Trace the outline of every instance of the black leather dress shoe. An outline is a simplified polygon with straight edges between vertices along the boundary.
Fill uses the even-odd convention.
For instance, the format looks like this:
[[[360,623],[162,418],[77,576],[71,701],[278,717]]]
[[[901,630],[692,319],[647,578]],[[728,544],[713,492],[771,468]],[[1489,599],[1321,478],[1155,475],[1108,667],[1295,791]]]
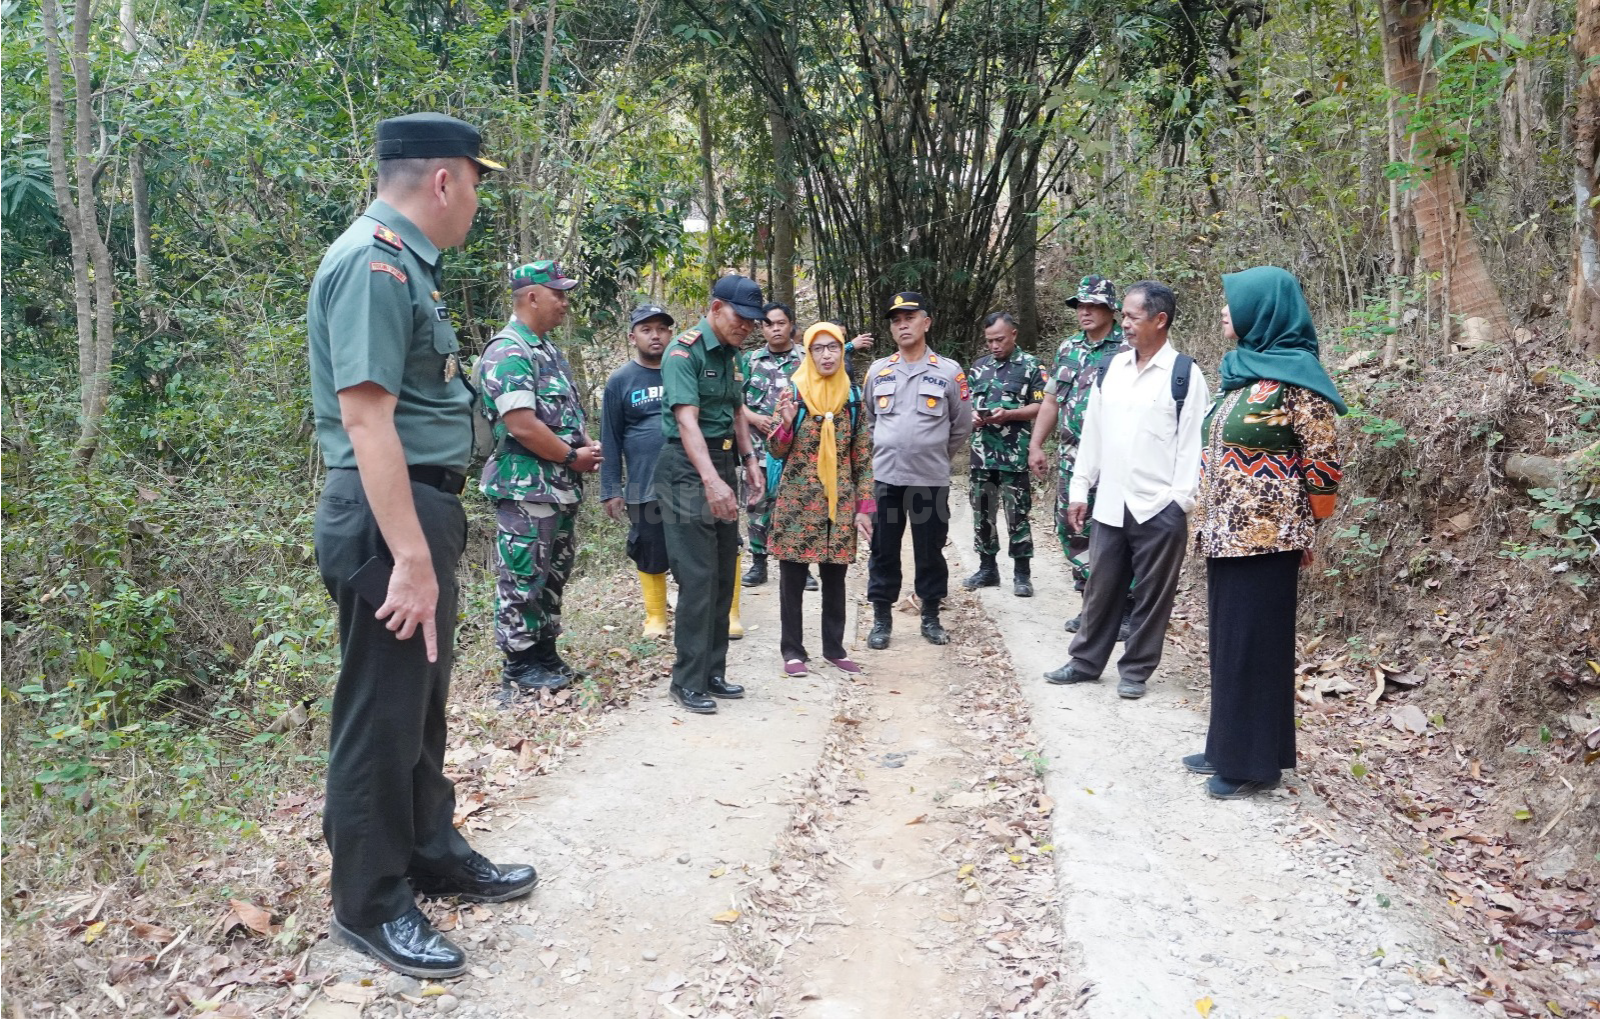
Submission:
[[[1057,669],[1044,673],[1044,677],[1052,684],[1064,685],[1094,682],[1098,682],[1099,678],[1075,668],[1069,663]]]
[[[420,894],[437,897],[452,897],[471,902],[502,902],[528,894],[537,884],[538,878],[534,867],[525,864],[498,866],[480,854],[474,852],[453,871],[444,875],[418,874],[412,877],[413,888]]]
[[[335,918],[331,924],[332,931],[353,948],[376,959],[385,966],[399,973],[425,979],[441,979],[461,975],[467,968],[464,952],[435,929],[420,910],[414,907],[400,917],[383,924],[369,927],[344,926]]]
[[[688,690],[673,683],[670,687],[671,696],[685,709],[693,713],[706,714],[713,714],[717,712],[716,702],[707,695]]]
[[[741,685],[729,683],[722,676],[714,676],[709,679],[707,686],[707,692],[713,697],[727,699],[738,699],[744,697],[744,687]]]

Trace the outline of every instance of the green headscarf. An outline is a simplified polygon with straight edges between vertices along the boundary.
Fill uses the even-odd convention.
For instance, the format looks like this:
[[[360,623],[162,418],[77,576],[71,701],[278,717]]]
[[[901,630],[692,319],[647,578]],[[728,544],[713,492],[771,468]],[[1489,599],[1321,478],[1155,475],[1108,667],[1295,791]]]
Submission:
[[[1304,388],[1326,398],[1341,415],[1349,411],[1319,359],[1319,346],[1311,315],[1298,280],[1287,271],[1277,267],[1263,266],[1221,276],[1238,345],[1220,361],[1222,391],[1238,390],[1258,380],[1274,380]]]

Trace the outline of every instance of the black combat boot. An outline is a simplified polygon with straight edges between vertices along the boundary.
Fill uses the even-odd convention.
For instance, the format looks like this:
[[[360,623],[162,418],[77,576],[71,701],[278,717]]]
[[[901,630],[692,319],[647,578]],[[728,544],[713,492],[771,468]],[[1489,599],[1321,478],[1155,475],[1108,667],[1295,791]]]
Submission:
[[[1031,560],[1026,558],[1017,558],[1013,560],[1014,566],[1013,589],[1015,597],[1033,597],[1034,591],[1031,581]]]
[[[1132,627],[1133,599],[1131,594],[1126,601],[1121,619],[1119,623],[1117,641],[1122,643],[1126,642],[1131,634]]]
[[[523,650],[507,652],[502,674],[503,684],[528,691],[547,690],[555,691],[566,687],[570,682],[569,678],[550,669],[539,661],[538,647],[536,645]]]
[[[535,643],[536,662],[549,671],[562,676],[572,681],[580,681],[589,678],[588,674],[580,671],[561,658],[558,652],[555,636],[545,636]]]
[[[940,622],[939,613],[939,605],[937,601],[930,600],[923,603],[921,623],[921,634],[929,642],[936,645],[943,645],[950,643],[950,637]]]
[[[741,584],[746,587],[756,587],[768,581],[767,556],[752,554],[750,566],[741,578]]]
[[[874,618],[873,625],[869,633],[867,644],[869,648],[876,650],[886,649],[889,645],[893,622],[891,605],[886,602],[873,602]]]
[[[999,587],[1001,582],[995,555],[981,554],[980,559],[980,565],[977,571],[964,580],[963,587],[968,590],[972,590],[984,587]]]

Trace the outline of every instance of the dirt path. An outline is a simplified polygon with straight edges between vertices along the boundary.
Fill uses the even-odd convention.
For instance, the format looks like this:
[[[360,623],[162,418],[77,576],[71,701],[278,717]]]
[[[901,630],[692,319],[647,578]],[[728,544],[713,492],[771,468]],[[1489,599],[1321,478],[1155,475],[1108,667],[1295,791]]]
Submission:
[[[1150,697],[1122,703],[1109,683],[1088,689],[1055,689],[1037,677],[1065,657],[1061,619],[1077,610],[1063,564],[1051,552],[1035,561],[1036,599],[1014,599],[1008,588],[953,596],[945,617],[956,641],[937,648],[920,639],[916,615],[901,611],[890,651],[867,652],[855,605],[847,640],[869,674],[856,683],[829,672],[790,680],[779,675],[775,583],[744,593],[746,638],[732,646],[731,673],[750,693],[709,719],[680,713],[661,691],[612,714],[557,771],[529,782],[473,838],[493,858],[536,862],[543,881],[528,901],[485,907],[428,906],[472,952],[472,975],[435,988],[385,976],[362,957],[323,942],[309,968],[332,976],[304,1013],[318,1019],[453,1013],[490,1019],[559,1015],[586,1017],[785,1016],[801,1019],[926,1019],[1080,1015],[1100,1019],[1198,1015],[1305,1019],[1469,1013],[1455,991],[1430,985],[1444,948],[1383,873],[1382,858],[1342,832],[1301,783],[1251,802],[1214,803],[1176,761],[1203,739],[1203,668],[1185,649],[1201,642],[1181,623]],[[966,509],[960,505],[950,551],[954,584],[971,565]]]
[[[533,861],[541,870],[540,888],[524,902],[478,907],[428,903],[429,913],[471,952],[471,975],[433,987],[385,975],[363,957],[325,941],[315,950],[309,969],[335,975],[306,1011],[316,1019],[346,1019],[449,1012],[470,1016],[655,1016],[958,1017],[985,1014],[993,1000],[1033,1001],[1056,973],[1056,916],[1049,862],[1033,850],[1025,867],[1006,860],[998,875],[991,838],[977,831],[989,799],[971,791],[986,786],[1023,796],[1040,785],[1021,758],[1006,751],[1019,729],[1017,703],[992,698],[975,714],[969,684],[987,674],[959,664],[974,653],[962,647],[934,648],[918,636],[916,615],[903,615],[890,653],[863,651],[864,630],[854,624],[846,638],[870,675],[852,684],[821,662],[815,626],[808,641],[826,673],[793,680],[780,675],[775,582],[743,593],[746,637],[731,647],[730,673],[749,693],[708,719],[680,712],[661,691],[611,715],[572,759],[501,805],[474,844],[495,859]],[[1041,952],[1011,949],[1042,911],[1048,914]],[[1018,915],[1002,904],[1026,887],[1031,912]]]
[[[1007,587],[980,591],[984,609],[1004,632],[1020,683],[1050,761],[1045,784],[1057,803],[1054,835],[1067,936],[1075,942],[1079,978],[1095,987],[1083,1011],[1089,1017],[1174,1016],[1195,1014],[1196,1002],[1211,999],[1219,1016],[1361,1019],[1393,1014],[1476,1015],[1452,989],[1429,986],[1445,947],[1383,873],[1383,856],[1341,832],[1306,784],[1293,780],[1269,795],[1241,802],[1213,802],[1177,759],[1204,747],[1206,667],[1188,648],[1204,651],[1204,621],[1177,621],[1150,693],[1142,701],[1123,701],[1115,695],[1115,655],[1104,682],[1088,688],[1053,687],[1040,674],[1065,662],[1069,638],[1060,625],[1079,605],[1063,560],[1053,551],[1034,560],[1035,599],[1016,599]],[[962,500],[951,500],[958,514],[953,538],[970,564],[970,519]]]

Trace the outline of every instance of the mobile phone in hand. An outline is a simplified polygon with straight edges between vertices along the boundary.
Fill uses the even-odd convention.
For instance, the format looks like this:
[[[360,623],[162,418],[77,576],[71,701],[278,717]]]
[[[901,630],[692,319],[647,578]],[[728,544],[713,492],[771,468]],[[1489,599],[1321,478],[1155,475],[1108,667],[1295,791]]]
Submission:
[[[360,597],[367,601],[374,609],[379,608],[386,602],[393,564],[379,555],[368,559],[347,581]]]

